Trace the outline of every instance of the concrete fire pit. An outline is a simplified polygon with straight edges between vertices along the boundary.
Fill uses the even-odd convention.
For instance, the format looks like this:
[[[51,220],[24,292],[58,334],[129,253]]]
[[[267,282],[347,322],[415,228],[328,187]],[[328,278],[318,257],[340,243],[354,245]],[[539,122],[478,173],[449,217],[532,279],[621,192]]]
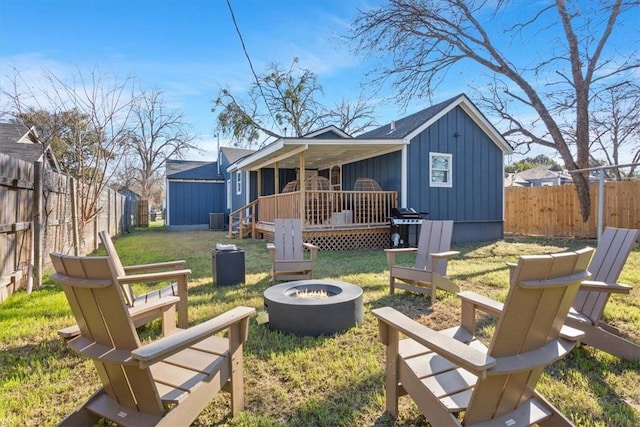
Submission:
[[[301,336],[310,336],[331,335],[362,324],[363,316],[362,289],[355,285],[345,282],[330,280],[312,280],[288,282],[270,287],[264,293],[264,306],[269,316],[269,326],[273,329],[291,333]]]

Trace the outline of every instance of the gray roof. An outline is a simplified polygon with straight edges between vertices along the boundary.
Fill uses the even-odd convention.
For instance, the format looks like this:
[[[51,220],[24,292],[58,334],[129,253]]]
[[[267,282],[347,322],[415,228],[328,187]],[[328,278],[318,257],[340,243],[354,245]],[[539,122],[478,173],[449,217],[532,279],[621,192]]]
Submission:
[[[188,161],[186,160],[168,160],[166,166],[166,175],[167,179],[178,179],[201,180],[222,180],[225,178],[220,174],[218,173],[217,162]]]
[[[0,123],[0,152],[9,156],[23,160],[31,163],[42,159],[43,153],[47,148],[37,140],[37,135],[30,131],[31,130],[22,124],[6,123]]]
[[[255,150],[235,148],[236,147],[221,147],[220,149],[222,153],[227,159],[230,165],[234,163],[242,158],[255,152]]]
[[[465,94],[460,94],[449,99],[420,111],[382,126],[378,128],[359,135],[355,138],[360,139],[396,139],[403,138],[445,109],[453,102]],[[395,124],[395,130],[391,130],[391,123]]]
[[[552,170],[553,166],[549,165],[543,165],[532,168],[519,172],[519,176],[524,179],[529,181],[539,179],[552,179],[559,178],[567,180],[572,180],[572,176],[565,171]]]

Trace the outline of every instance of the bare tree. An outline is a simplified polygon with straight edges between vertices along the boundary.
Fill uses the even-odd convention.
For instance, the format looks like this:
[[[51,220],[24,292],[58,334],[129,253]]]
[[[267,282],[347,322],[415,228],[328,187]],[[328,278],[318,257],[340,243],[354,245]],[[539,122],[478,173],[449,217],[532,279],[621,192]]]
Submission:
[[[218,127],[222,134],[231,136],[239,146],[263,145],[270,139],[289,136],[300,137],[334,121],[348,133],[364,130],[372,125],[372,110],[361,97],[353,104],[345,100],[333,108],[327,108],[317,101],[318,96],[323,94],[322,87],[318,81],[317,75],[310,70],[298,67],[298,59],[295,57],[290,67],[286,70],[277,64],[271,64],[263,74],[257,76],[246,97],[242,99],[235,96],[227,89],[220,90],[214,110],[220,110],[217,117]]]
[[[367,103],[367,102],[361,95],[359,98],[351,102],[343,98],[340,102],[335,104],[328,112],[328,121],[334,124],[339,128],[351,135],[357,135],[376,125],[373,107]]]
[[[143,200],[148,200],[153,193],[159,181],[156,176],[159,170],[165,166],[168,159],[177,157],[181,158],[186,151],[197,147],[193,144],[194,136],[189,133],[187,124],[183,121],[183,114],[167,109],[163,97],[163,93],[157,89],[150,91],[143,91],[134,101],[133,112],[135,128],[128,135],[127,142],[132,158],[131,165],[136,169]]]
[[[636,151],[640,154],[640,86],[630,81],[626,81],[619,84],[607,87],[603,92],[594,97],[590,123],[592,139],[591,156],[603,159],[605,165],[620,165],[621,152],[627,148],[631,151]],[[617,180],[622,180],[623,172],[616,167],[611,170]],[[636,168],[632,166],[628,171],[629,176],[633,175]]]
[[[45,69],[42,74],[42,87],[23,80],[19,72],[15,72],[12,88],[3,91],[3,96],[10,101],[6,113],[29,127],[35,126],[45,143],[50,143],[66,171],[83,184],[78,186],[78,197],[81,221],[80,228],[99,214],[98,205],[100,195],[118,166],[125,152],[134,86],[132,77],[121,80],[95,69],[87,71],[78,69],[69,77],[57,75]]]
[[[467,60],[477,63],[494,78],[490,92],[484,99],[507,124],[506,137],[516,144],[536,144],[556,150],[562,158],[568,170],[588,168],[591,145],[589,134],[590,102],[599,85],[610,85],[615,79],[626,78],[630,71],[640,66],[636,54],[606,58],[605,49],[622,15],[638,5],[637,1],[577,2],[558,0],[551,4],[543,4],[537,9],[532,5],[525,9],[515,2],[507,0],[493,2],[486,0],[391,0],[383,8],[362,12],[354,22],[352,36],[358,51],[372,54],[380,52],[391,53],[392,61],[383,65],[374,80],[379,83],[391,78],[399,98],[407,102],[411,97],[433,93],[452,66]],[[557,29],[559,36],[542,50],[523,55],[519,52],[510,58],[505,55],[506,43],[519,43],[523,40],[534,40]],[[583,220],[587,220],[590,210],[588,175],[572,174],[579,196]],[[503,31],[497,23],[511,20],[509,15],[516,9],[522,14],[532,9],[530,16]],[[537,118],[533,123],[525,123],[512,107],[533,112]],[[501,47],[498,40],[507,40]]]

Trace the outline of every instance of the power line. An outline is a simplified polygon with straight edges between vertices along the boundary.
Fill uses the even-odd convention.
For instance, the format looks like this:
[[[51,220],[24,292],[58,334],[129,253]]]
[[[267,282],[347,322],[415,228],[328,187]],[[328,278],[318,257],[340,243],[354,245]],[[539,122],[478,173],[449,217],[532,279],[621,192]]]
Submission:
[[[231,16],[234,26],[239,37],[242,48],[246,58],[249,64],[251,71],[256,83],[270,116],[275,123],[278,123],[275,119],[274,115],[270,108],[269,104],[266,97],[264,93],[258,76],[254,68],[238,25],[231,5],[230,0],[226,0]]]

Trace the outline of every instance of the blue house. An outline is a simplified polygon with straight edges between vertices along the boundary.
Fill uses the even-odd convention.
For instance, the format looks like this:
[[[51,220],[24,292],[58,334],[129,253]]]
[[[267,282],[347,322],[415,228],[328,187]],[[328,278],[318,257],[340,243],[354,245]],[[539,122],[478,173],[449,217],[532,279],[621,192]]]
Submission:
[[[166,223],[168,228],[174,230],[207,229],[211,226],[211,214],[216,214],[224,215],[226,210],[225,187],[225,179],[218,167],[218,162],[207,162],[176,160],[168,160],[166,167]],[[225,227],[223,222],[220,228]]]
[[[282,138],[255,152],[247,154],[227,166],[230,213],[230,232],[242,236],[246,233],[271,238],[274,218],[299,218],[303,220],[306,239],[326,249],[344,249],[389,246],[390,218],[392,208],[410,208],[427,213],[429,219],[454,221],[454,243],[500,239],[503,235],[504,207],[504,155],[512,152],[512,148],[497,130],[463,93],[455,97],[403,118],[398,119],[355,138],[332,126],[299,138]],[[377,182],[382,190],[363,190],[355,186],[364,179]]]

